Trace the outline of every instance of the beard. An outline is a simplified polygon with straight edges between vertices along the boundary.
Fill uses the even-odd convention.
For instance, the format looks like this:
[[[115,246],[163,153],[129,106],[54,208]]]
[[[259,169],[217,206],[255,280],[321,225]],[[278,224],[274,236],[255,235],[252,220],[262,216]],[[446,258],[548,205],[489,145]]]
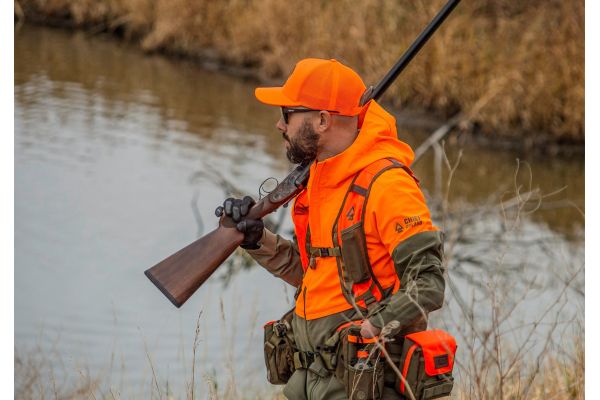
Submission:
[[[316,132],[308,121],[304,121],[303,124],[298,133],[292,140],[285,133],[283,134],[284,138],[289,144],[286,151],[286,156],[291,163],[298,164],[308,163],[316,158],[317,154],[319,138],[319,134]]]

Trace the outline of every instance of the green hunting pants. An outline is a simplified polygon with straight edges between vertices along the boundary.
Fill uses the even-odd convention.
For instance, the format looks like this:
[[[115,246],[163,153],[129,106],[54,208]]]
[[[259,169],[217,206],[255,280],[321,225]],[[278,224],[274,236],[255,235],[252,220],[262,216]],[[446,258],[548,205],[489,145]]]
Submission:
[[[315,400],[319,399],[334,400],[347,400],[346,391],[340,381],[332,374],[326,377],[322,377],[310,370],[296,370],[284,388],[283,393],[287,399],[294,400]],[[388,387],[384,387],[383,400],[404,399],[392,388]],[[318,360],[312,364],[317,364]]]

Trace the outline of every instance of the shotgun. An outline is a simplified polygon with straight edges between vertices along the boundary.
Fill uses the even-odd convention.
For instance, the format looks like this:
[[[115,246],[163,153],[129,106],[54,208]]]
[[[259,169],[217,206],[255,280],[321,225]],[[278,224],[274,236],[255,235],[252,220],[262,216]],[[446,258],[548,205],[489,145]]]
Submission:
[[[235,250],[243,241],[244,235],[234,227],[226,227],[219,225],[216,229],[187,246],[145,271],[145,274],[170,301],[179,309],[189,298]],[[364,92],[360,100],[361,107],[372,99],[378,100],[419,51],[461,0],[449,0],[379,83],[375,87],[371,86]],[[258,201],[249,211],[246,219],[260,219],[273,212],[294,198],[305,188],[308,181],[310,167],[312,163],[306,163],[298,166],[267,196]]]

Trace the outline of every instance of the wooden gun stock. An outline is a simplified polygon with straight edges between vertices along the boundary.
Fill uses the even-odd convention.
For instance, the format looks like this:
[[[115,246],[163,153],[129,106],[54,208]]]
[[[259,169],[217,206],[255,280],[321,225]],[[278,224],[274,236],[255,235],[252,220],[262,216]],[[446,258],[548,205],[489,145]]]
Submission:
[[[145,274],[175,306],[181,307],[187,300],[215,271],[243,241],[244,235],[235,228],[227,228],[220,225],[218,228],[170,256],[153,267],[145,271]]]
[[[145,274],[176,307],[181,307],[189,298],[217,269],[235,250],[243,241],[244,235],[235,228],[230,228],[219,225],[216,229],[165,259],[146,271]],[[292,199],[303,190],[307,182],[310,164],[298,167],[293,171],[267,196],[262,199],[252,207],[247,216],[248,219],[259,219],[264,217]]]

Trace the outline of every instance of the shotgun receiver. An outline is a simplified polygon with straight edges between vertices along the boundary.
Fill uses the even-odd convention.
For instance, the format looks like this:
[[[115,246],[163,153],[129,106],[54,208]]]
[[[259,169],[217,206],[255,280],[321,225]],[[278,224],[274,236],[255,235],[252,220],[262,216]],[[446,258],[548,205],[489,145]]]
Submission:
[[[244,235],[234,227],[229,228],[219,225],[216,229],[145,271],[146,275],[177,308],[181,307],[188,299],[236,249],[243,241]],[[360,100],[361,107],[372,99],[378,100],[385,91],[403,70],[461,0],[449,0],[379,83],[375,87],[371,86],[365,91]],[[307,186],[311,162],[297,167],[267,196],[262,199],[251,208],[247,216],[248,219],[259,219],[274,211],[294,198]]]

